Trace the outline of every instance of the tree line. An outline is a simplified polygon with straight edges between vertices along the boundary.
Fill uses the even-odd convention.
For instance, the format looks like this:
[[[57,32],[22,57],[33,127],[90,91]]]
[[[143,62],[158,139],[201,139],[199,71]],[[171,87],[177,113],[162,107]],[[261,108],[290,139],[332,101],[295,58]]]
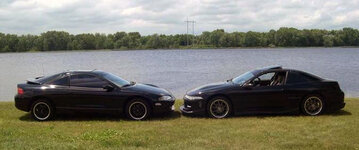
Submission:
[[[295,28],[283,27],[277,30],[271,30],[268,32],[255,32],[251,31],[245,32],[226,32],[222,29],[218,29],[211,32],[206,31],[199,35],[195,35],[180,34],[172,35],[156,34],[143,36],[138,32],[117,32],[113,34],[89,33],[74,35],[64,31],[48,31],[39,35],[21,35],[0,33],[0,52],[13,52],[36,51],[78,50],[116,49],[163,49],[186,48],[222,48],[245,47],[314,47],[353,46],[359,46],[359,33],[358,29],[348,28],[337,30],[307,29],[299,30]]]

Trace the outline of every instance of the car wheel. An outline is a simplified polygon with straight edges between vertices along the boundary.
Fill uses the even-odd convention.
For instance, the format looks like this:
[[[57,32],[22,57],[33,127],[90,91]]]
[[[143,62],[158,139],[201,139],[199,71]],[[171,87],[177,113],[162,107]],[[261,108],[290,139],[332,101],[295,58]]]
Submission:
[[[41,121],[45,121],[49,120],[53,118],[55,112],[54,111],[53,107],[50,102],[49,102],[46,100],[38,100],[34,102],[31,108],[32,108],[31,111],[32,117],[36,120]]]
[[[305,115],[314,116],[318,115],[322,113],[324,109],[324,103],[323,99],[319,96],[316,96],[312,95],[314,96],[309,96],[304,99],[302,103],[301,108],[302,111]]]
[[[208,102],[207,107],[207,112],[210,117],[214,118],[218,118],[218,119],[227,117],[231,114],[232,108],[232,107],[230,103],[226,98],[222,97],[215,97]]]
[[[134,99],[127,103],[126,108],[126,114],[129,119],[136,120],[142,120],[147,119],[151,111],[150,112],[150,108],[148,104],[145,100],[139,99]]]

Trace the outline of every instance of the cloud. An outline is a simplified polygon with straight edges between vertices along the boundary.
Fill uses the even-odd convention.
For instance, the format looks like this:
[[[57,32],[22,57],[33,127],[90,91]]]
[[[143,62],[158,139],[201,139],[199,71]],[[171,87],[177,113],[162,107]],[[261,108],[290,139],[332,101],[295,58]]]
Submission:
[[[50,30],[64,30],[74,34],[91,32],[112,33],[118,31],[137,31],[145,35],[154,33],[171,34],[186,33],[186,27],[185,21],[188,16],[190,20],[196,20],[196,33],[222,28],[229,32],[236,31],[267,31],[271,29],[277,29],[284,26],[297,28],[301,29],[305,28],[338,29],[345,27],[350,27],[359,28],[359,0],[353,0],[340,1],[334,0],[269,0],[230,0],[226,1],[220,0],[158,0],[154,1],[144,0],[101,0],[95,1],[81,0],[3,0],[0,3],[0,32],[22,34],[38,34]]]

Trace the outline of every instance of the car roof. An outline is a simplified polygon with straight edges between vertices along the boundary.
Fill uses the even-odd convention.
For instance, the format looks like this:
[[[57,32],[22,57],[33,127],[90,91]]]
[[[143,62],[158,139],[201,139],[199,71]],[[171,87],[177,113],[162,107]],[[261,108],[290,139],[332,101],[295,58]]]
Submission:
[[[294,69],[282,68],[282,66],[278,65],[275,66],[270,66],[258,69],[253,71],[253,73],[258,75],[259,74],[260,74],[264,72],[277,71],[284,71],[297,72],[302,73],[309,76],[319,79],[323,80],[321,79],[324,79],[316,75],[303,71]]]
[[[95,70],[68,70],[63,73],[92,73],[99,74],[103,73],[103,71],[94,69]]]
[[[280,65],[272,65],[274,66],[270,66],[258,69],[259,70],[269,70],[278,69],[282,69],[282,66]]]
[[[256,73],[260,73],[270,71],[291,71],[302,72],[306,73],[303,71],[302,71],[294,69],[284,68],[280,65],[273,65],[275,66],[270,66],[262,68],[260,68],[253,71]]]
[[[253,73],[256,74],[257,74],[268,71],[274,71],[283,70],[282,66],[278,65],[274,65],[272,66],[268,66],[266,67],[253,70]]]

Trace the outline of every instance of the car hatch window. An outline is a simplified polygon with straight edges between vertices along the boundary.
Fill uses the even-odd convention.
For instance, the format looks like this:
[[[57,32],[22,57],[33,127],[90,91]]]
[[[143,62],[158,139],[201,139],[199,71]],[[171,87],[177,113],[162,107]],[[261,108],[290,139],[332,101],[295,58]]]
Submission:
[[[107,82],[93,75],[83,74],[74,74],[76,75],[71,75],[70,84],[72,86],[81,87],[98,88],[103,88],[106,84],[107,86]]]
[[[294,72],[290,72],[288,76],[287,83],[289,84],[298,83],[302,83],[314,81],[315,81],[319,80],[315,78],[304,74],[302,73]]]
[[[39,83],[41,84],[46,83],[53,80],[57,78],[62,74],[60,72],[59,74],[49,75],[51,76],[38,77],[38,78],[34,80],[34,82]]]

